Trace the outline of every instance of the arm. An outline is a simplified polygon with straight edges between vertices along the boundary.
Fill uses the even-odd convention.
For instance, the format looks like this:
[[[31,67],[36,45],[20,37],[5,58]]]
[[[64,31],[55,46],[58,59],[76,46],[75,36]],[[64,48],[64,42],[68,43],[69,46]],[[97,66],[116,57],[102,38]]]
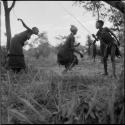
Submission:
[[[75,51],[76,53],[81,55],[81,54],[78,50],[74,49],[74,53]]]
[[[22,19],[18,19],[18,21],[21,21],[23,25],[27,30],[31,30],[23,21]]]
[[[106,28],[109,33],[115,38],[118,44],[119,45],[120,45],[119,41],[114,33],[108,28]]]
[[[80,43],[79,43],[75,45],[73,46],[76,47],[80,45]]]
[[[75,47],[79,46],[81,44],[79,43],[75,45],[74,46],[74,41],[76,40],[72,39],[71,40],[70,46],[71,50],[75,51]]]
[[[75,52],[81,56],[82,59],[83,55],[83,54],[78,51],[79,50],[74,49],[74,53]]]
[[[78,44],[74,46],[75,38],[74,37],[70,37],[70,50],[72,50],[72,51],[77,53],[80,54],[81,58],[84,56],[79,52],[79,51],[75,49],[75,46],[77,46],[81,43],[78,43]]]
[[[95,44],[97,40],[98,42],[99,38],[98,39],[97,35],[92,34],[92,35],[94,38],[95,39],[93,43],[91,44]]]
[[[97,36],[97,35],[92,34],[92,35],[95,39],[97,42],[99,39]]]

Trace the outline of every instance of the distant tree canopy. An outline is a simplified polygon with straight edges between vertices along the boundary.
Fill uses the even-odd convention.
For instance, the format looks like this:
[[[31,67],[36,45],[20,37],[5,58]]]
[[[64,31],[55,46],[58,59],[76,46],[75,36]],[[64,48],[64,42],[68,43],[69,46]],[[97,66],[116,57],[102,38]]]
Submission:
[[[125,2],[124,4],[123,0],[118,0],[120,1],[103,1],[109,4],[113,7],[117,9],[123,13],[124,15],[125,13]]]
[[[109,21],[113,23],[113,28],[111,29],[120,31],[121,27],[123,27],[124,23],[124,14],[120,11],[111,6],[105,6],[104,2],[102,1],[77,1],[76,0],[75,5],[79,5],[86,9],[88,11],[93,13],[93,16],[97,16],[98,21],[100,19],[108,18]],[[114,0],[113,2],[115,2]]]
[[[97,16],[98,21],[100,18],[101,17],[106,16],[106,13],[105,16],[102,12],[104,7],[104,3],[103,3],[100,1],[76,1],[75,4],[78,4],[84,8],[88,11],[93,13],[93,16]]]
[[[110,5],[118,10],[124,14],[125,14],[125,3],[123,1],[125,0],[121,0],[117,1],[102,1]],[[78,0],[80,1],[75,1],[80,3],[89,2],[90,2],[93,7],[96,8],[96,7],[99,8],[98,4],[99,6],[101,1],[88,1]]]
[[[67,37],[68,36],[58,35],[54,37],[56,38],[55,39],[59,42],[57,46],[58,50],[60,45],[61,47],[64,43]]]
[[[31,48],[28,50],[30,54],[28,54],[36,58],[37,59],[39,59],[40,56],[44,57],[48,57],[51,51],[52,53],[53,50],[50,44],[49,43],[48,37],[46,32],[41,32],[43,33],[40,33],[38,37],[32,40],[32,41],[27,45]]]

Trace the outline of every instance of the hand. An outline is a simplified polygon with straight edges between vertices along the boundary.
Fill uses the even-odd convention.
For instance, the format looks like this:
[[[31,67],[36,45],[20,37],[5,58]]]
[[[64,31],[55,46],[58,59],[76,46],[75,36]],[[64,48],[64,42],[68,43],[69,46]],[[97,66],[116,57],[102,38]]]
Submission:
[[[24,45],[28,45],[28,41],[27,40],[24,44]]]
[[[120,43],[117,39],[118,46],[120,46]]]
[[[23,20],[19,18],[16,20],[21,21]]]
[[[95,39],[95,35],[93,34],[92,35]]]
[[[75,45],[73,46],[76,47],[77,47],[81,44],[79,43]]]
[[[80,44],[81,43],[76,44],[79,46]]]
[[[92,44],[93,46],[96,42],[96,41],[95,39]]]

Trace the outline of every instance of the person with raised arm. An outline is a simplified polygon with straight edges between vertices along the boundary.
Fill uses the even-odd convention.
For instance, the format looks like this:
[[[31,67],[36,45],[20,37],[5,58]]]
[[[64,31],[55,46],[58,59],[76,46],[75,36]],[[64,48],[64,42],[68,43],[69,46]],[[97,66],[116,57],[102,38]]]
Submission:
[[[26,41],[30,39],[30,38],[33,34],[38,35],[39,31],[37,27],[33,27],[32,29],[27,26],[22,19],[18,19],[18,21],[21,21],[24,27],[25,29],[26,27],[26,30],[22,32],[17,34],[11,39],[9,52],[8,53],[8,67],[7,65],[8,69],[9,69],[13,70],[16,74],[17,73],[21,71],[23,68],[25,71],[26,67],[24,57],[23,50],[23,46],[24,46]]]

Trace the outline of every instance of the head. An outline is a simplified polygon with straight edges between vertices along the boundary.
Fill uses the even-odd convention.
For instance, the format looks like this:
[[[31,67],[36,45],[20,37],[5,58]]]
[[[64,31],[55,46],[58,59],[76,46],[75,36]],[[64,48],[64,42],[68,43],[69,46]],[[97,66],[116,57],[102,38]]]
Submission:
[[[98,20],[97,22],[96,20],[96,28],[99,29],[103,27],[104,23],[102,20]]]
[[[72,25],[71,24],[70,31],[74,34],[72,35],[76,35],[78,30],[76,26]]]
[[[38,35],[39,31],[40,30],[36,27],[34,27],[32,28],[33,34]]]

